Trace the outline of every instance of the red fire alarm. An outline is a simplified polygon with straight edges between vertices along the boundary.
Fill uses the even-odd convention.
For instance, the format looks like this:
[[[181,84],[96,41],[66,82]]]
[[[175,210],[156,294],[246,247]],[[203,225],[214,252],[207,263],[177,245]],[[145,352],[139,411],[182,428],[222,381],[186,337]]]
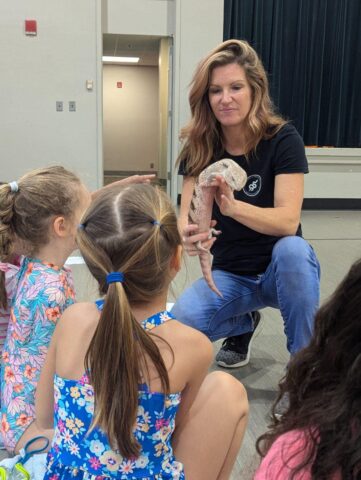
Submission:
[[[117,88],[122,88],[123,87],[123,83],[119,81],[118,83],[117,81]]]
[[[35,20],[25,20],[25,34],[28,35],[32,35],[36,36],[37,34],[37,21]]]

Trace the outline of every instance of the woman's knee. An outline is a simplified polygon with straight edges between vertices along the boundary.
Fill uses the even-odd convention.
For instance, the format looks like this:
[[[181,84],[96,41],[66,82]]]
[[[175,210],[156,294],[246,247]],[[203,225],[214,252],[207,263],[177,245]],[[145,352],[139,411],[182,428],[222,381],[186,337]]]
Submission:
[[[318,260],[310,244],[301,237],[295,236],[288,236],[279,240],[275,245],[273,249],[272,256],[272,260],[292,265],[294,268],[297,264],[301,265],[308,264],[318,268]]]

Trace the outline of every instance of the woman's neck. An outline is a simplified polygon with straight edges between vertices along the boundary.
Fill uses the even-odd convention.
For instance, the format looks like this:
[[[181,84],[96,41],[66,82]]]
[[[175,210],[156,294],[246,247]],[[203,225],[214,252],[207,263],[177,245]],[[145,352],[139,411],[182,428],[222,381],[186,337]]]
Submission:
[[[222,128],[223,138],[224,147],[227,152],[233,155],[241,155],[246,153],[246,135],[245,137],[244,129],[238,126]]]

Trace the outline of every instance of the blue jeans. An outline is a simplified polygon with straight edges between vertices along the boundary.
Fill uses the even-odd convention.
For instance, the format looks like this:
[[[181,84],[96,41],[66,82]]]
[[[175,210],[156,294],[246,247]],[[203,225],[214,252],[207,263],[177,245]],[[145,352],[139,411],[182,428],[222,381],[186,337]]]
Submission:
[[[178,320],[203,332],[213,341],[221,338],[243,334],[253,329],[253,324],[250,312],[267,307],[279,308],[283,318],[288,350],[292,355],[308,344],[313,332],[314,316],[319,304],[320,265],[312,248],[303,238],[295,236],[289,236],[281,239],[274,245],[271,262],[266,271],[262,274],[251,276],[242,276],[219,270],[213,270],[213,279],[224,298],[217,296],[208,286],[202,277],[183,292],[173,307],[172,312]]]

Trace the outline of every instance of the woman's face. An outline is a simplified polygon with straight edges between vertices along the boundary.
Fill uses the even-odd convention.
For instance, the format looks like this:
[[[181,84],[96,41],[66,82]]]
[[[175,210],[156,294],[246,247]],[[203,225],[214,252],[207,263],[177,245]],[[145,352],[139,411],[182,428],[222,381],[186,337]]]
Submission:
[[[211,108],[216,118],[220,123],[223,129],[229,127],[241,126],[247,117],[251,107],[252,101],[252,91],[243,68],[236,63],[217,67],[212,71],[208,95]]]

